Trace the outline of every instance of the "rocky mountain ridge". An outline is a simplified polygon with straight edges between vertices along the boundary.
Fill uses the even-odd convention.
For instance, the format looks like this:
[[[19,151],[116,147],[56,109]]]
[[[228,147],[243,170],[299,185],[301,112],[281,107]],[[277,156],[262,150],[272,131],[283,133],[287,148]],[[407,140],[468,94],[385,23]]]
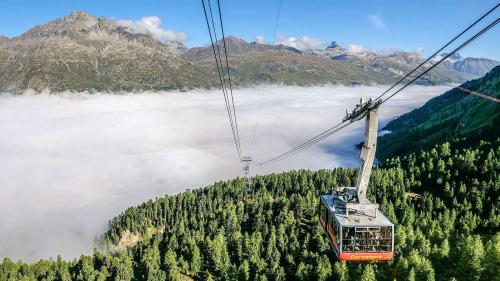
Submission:
[[[0,47],[0,91],[21,91],[27,89],[41,90],[48,89],[53,92],[94,90],[103,91],[165,90],[186,87],[209,87],[213,79],[190,62],[182,59],[172,51],[172,46],[156,40],[148,34],[132,33],[112,21],[94,17],[82,12],[75,12],[66,17],[34,28],[19,36],[2,43]]]
[[[116,21],[90,15],[84,12],[75,12],[63,18],[35,27],[15,38],[0,37],[0,91],[22,92],[27,89],[33,89],[37,91],[48,90],[52,92],[73,91],[131,91],[206,88],[217,86],[217,70],[214,63],[211,46],[189,48],[179,42],[161,42],[149,34],[131,30]],[[245,41],[235,37],[227,37],[226,42],[228,49],[230,68],[222,71],[230,71],[237,86],[267,83],[310,85],[333,83],[350,84],[390,83],[397,80],[423,59],[418,54],[409,52],[398,52],[388,55],[380,55],[369,51],[352,52],[333,42],[324,50],[301,51],[284,45],[271,45]],[[418,83],[425,84],[457,83],[470,79],[491,68],[499,62],[481,59],[467,58],[462,60],[437,68]]]

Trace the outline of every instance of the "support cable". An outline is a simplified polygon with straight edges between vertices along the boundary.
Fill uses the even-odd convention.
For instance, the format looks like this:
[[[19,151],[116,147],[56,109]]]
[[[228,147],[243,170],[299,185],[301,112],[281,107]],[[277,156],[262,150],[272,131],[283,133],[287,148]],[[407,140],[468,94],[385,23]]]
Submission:
[[[498,18],[492,22],[488,25],[482,29],[473,36],[445,56],[443,57],[437,62],[431,66],[423,72],[411,80],[398,90],[390,95],[389,97],[383,100],[380,104],[382,104],[403,90],[417,80],[434,68],[447,59],[472,42],[478,38],[493,27],[500,22],[500,18]]]
[[[277,162],[281,161],[294,155],[304,150],[326,138],[336,133],[346,127],[352,124],[352,122],[343,122],[334,126],[320,134],[309,140],[293,148],[286,152],[266,161],[260,163],[261,167],[263,165],[273,164]]]
[[[282,4],[282,0],[279,0],[279,2],[277,14],[275,22],[274,30],[273,35],[273,40],[272,44],[275,44],[276,42],[276,38],[277,32],[280,16]]]
[[[329,136],[348,126],[352,121],[347,120],[341,123],[340,123],[321,133],[309,140],[295,147],[288,151],[260,164],[261,165],[272,164],[287,158],[311,146]],[[471,37],[466,41],[458,47],[435,63],[430,67],[411,80],[402,87],[392,94],[387,98],[380,102],[372,102],[377,106],[381,105],[400,92],[434,68],[454,54],[478,38],[486,32],[495,26],[500,20],[499,18],[498,18]]]
[[[465,29],[453,38],[447,43],[421,63],[415,68],[414,69],[399,80],[392,86],[376,98],[373,100],[376,101],[380,99],[386,94],[416,71],[417,70],[424,65],[441,52],[452,43],[473,27],[487,16],[490,14],[500,6],[500,3],[499,3],[475,21]]]
[[[214,31],[216,37],[215,29],[215,25],[210,26],[210,23],[208,18],[207,11],[205,3],[205,0],[201,0],[204,12],[205,19],[209,33],[213,54],[215,59],[220,83],[223,93],[226,105],[226,108],[230,122],[231,128],[233,134],[233,138],[237,151],[239,160],[241,161],[241,153],[236,136],[235,131],[234,124],[233,124],[231,111],[229,105],[229,101],[227,97],[226,87],[224,77],[221,72],[221,66],[219,66],[220,58],[220,50],[216,50],[214,42],[214,38],[212,34],[212,27]],[[210,8],[210,14],[212,14],[210,0],[208,1]],[[219,53],[219,56],[216,54]],[[213,24],[213,16],[212,19]]]
[[[251,141],[252,146],[254,144],[258,126],[259,125],[260,117],[263,105],[262,96],[262,91],[259,95],[259,105],[255,123],[253,130]],[[276,17],[273,35],[273,38],[271,44],[274,44],[276,41],[277,30],[280,17],[282,2],[282,0],[279,0],[279,3]]]
[[[497,103],[500,103],[500,99],[490,96],[477,92],[461,87],[456,87],[462,91],[478,96],[483,98],[488,99]]]
[[[241,146],[240,141],[239,130],[236,116],[236,112],[233,93],[232,85],[231,76],[228,60],[227,49],[225,37],[222,15],[221,11],[220,0],[217,0],[219,16],[219,18],[222,34],[222,38],[223,44],[226,63],[227,72],[228,76],[231,101],[233,114],[235,126],[236,134],[239,149],[240,161],[241,159]]]

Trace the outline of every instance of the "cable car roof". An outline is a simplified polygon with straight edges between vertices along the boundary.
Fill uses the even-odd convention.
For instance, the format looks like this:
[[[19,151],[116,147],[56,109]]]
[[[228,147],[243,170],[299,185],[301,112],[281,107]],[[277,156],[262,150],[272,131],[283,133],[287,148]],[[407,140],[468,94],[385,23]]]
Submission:
[[[377,216],[375,217],[370,216],[358,213],[350,213],[348,217],[345,217],[345,201],[337,197],[338,196],[328,195],[321,195],[323,202],[326,203],[329,209],[335,216],[340,225],[345,226],[367,227],[390,226],[394,225],[385,217],[381,211],[377,211]]]

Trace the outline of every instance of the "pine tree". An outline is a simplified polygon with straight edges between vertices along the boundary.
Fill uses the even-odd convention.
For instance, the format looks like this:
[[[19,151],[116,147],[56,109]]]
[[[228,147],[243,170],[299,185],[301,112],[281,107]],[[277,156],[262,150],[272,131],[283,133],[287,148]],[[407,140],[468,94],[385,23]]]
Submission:
[[[496,233],[486,244],[483,261],[482,262],[482,266],[483,270],[481,279],[484,280],[500,281],[500,233]]]
[[[345,281],[349,280],[348,275],[349,277],[349,273],[348,268],[346,262],[342,261],[340,262],[336,262],[334,266],[334,276],[337,278],[335,279],[341,281]]]
[[[230,261],[228,253],[227,248],[225,237],[222,233],[218,233],[213,240],[209,241],[208,245],[209,251],[209,259],[213,267],[213,271],[217,273],[217,275],[221,277],[225,276],[230,265]]]
[[[463,280],[480,280],[482,270],[481,259],[484,254],[484,249],[483,244],[480,237],[476,235],[477,236],[467,236],[460,239],[458,245],[457,270],[458,274],[456,277]]]
[[[165,270],[168,280],[176,281],[174,280],[180,280],[180,274],[177,263],[177,258],[176,253],[172,250],[171,249],[166,252],[164,260],[164,266]]]
[[[360,280],[363,281],[376,281],[375,272],[372,265],[369,264],[365,266]]]
[[[324,255],[320,257],[317,257],[316,261],[317,267],[315,271],[316,271],[317,276],[316,280],[321,280],[321,281],[325,280],[329,280],[332,274],[332,271],[331,264],[328,258]]]

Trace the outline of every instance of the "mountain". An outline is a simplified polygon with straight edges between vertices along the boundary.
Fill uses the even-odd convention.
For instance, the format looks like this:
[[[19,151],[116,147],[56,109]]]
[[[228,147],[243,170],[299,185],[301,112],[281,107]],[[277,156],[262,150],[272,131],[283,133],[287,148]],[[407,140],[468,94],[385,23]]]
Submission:
[[[323,50],[308,50],[302,51],[282,45],[275,46],[253,42],[249,43],[234,37],[230,37],[226,39],[232,76],[239,85],[267,82],[272,82],[303,85],[333,83],[351,84],[384,83],[395,82],[423,60],[418,53],[400,52],[385,56],[376,54],[366,50],[354,53],[342,47],[334,41]],[[462,82],[472,78],[472,75],[441,67],[438,67],[417,82],[426,85]],[[217,70],[213,62],[213,51],[211,46],[193,48],[182,54],[181,57],[192,62],[201,67],[208,69],[215,74]]]
[[[323,55],[326,55],[333,58],[334,57],[344,54],[346,51],[344,48],[339,45],[336,41],[332,41],[325,49],[323,53]]]
[[[430,100],[424,105],[389,122],[384,129],[392,132],[379,138],[378,153],[379,159],[385,159],[392,156],[406,154],[419,149],[428,149],[437,144],[447,141],[460,145],[464,145],[487,139],[491,140],[500,137],[500,130],[498,126],[500,122],[500,104],[491,101],[465,92],[456,88]],[[500,99],[500,66],[497,66],[483,77],[464,83],[461,87]]]
[[[231,75],[237,85],[249,85],[259,83],[281,83],[293,85],[306,85],[330,83],[354,84],[365,83],[384,83],[390,78],[379,73],[361,69],[352,65],[303,52],[294,48],[281,45],[275,46],[253,42],[249,43],[234,37],[227,37],[226,42],[228,50]],[[191,61],[202,69],[206,69],[215,75],[217,71],[214,61],[212,48],[209,46],[193,48],[182,54],[181,58]],[[225,65],[223,70],[227,72]]]
[[[485,58],[473,58],[469,57],[464,59],[458,52],[446,60],[443,64],[445,66],[449,69],[452,69],[456,71],[469,74],[474,75],[479,77],[484,75],[496,66],[500,64],[500,62]],[[444,53],[440,55],[443,57],[448,54]]]
[[[489,71],[494,67],[500,64],[499,62],[488,59],[482,58],[466,58],[453,64],[455,70],[461,72],[481,76],[485,74]]]
[[[197,87],[208,87],[214,79],[188,61],[182,59],[171,51],[171,46],[154,39],[150,35],[132,33],[112,21],[94,17],[82,12],[75,12],[63,18],[34,28],[18,37],[1,43],[0,48],[0,91],[32,89],[39,90],[49,89],[55,92],[67,91],[102,90],[110,91],[154,90]]]
[[[215,87],[219,84],[211,46],[188,48],[180,42],[162,42],[143,31],[132,30],[118,21],[93,16],[83,12],[75,12],[65,17],[36,27],[15,38],[0,37],[0,91],[22,92],[27,89],[41,91],[46,89],[53,92],[72,91],[126,91],[183,89]],[[312,85],[330,83],[353,84],[390,83],[397,80],[423,60],[418,54],[409,52],[398,52],[388,55],[381,55],[369,51],[345,49],[333,41],[325,50],[312,50],[302,51],[282,45],[277,46],[245,41],[234,37],[228,37],[226,41],[232,78],[235,86],[252,85],[262,83],[281,83],[291,85]],[[467,58],[452,66],[440,66],[418,81],[419,84],[459,83],[473,78],[498,62],[482,59]],[[224,67],[223,72],[229,71]]]
[[[442,144],[431,150],[412,154],[387,163],[372,174],[368,195],[370,199],[379,203],[381,210],[395,224],[395,259],[388,262],[340,262],[336,260],[332,249],[318,221],[319,196],[331,192],[331,186],[351,186],[356,178],[356,170],[339,168],[332,170],[310,171],[302,170],[254,177],[252,189],[248,191],[244,178],[220,182],[210,186],[152,200],[128,209],[110,221],[109,228],[102,238],[105,244],[111,246],[111,251],[95,251],[91,256],[83,255],[73,261],[65,261],[60,257],[27,264],[21,261],[14,262],[7,258],[0,262],[0,280],[255,280],[468,280],[493,280],[500,275],[500,216],[498,212],[499,151],[500,140],[482,143],[466,149],[450,150],[449,144]]]
[[[380,54],[358,47],[354,47],[347,49],[341,47],[336,42],[332,42],[325,50],[317,50],[311,51],[315,54],[328,57],[333,60],[345,62],[359,68],[382,74],[389,81],[397,80],[416,67],[424,61],[420,54],[416,52],[411,52],[397,51],[386,54]],[[437,67],[418,81],[421,84],[439,84],[463,82],[484,75],[478,68],[460,68],[457,63],[456,67],[448,62]],[[500,63],[490,60],[482,65],[483,70],[489,71],[494,66]],[[467,61],[482,61],[482,59],[470,58],[466,58]],[[428,67],[432,64],[428,63],[423,66]]]

